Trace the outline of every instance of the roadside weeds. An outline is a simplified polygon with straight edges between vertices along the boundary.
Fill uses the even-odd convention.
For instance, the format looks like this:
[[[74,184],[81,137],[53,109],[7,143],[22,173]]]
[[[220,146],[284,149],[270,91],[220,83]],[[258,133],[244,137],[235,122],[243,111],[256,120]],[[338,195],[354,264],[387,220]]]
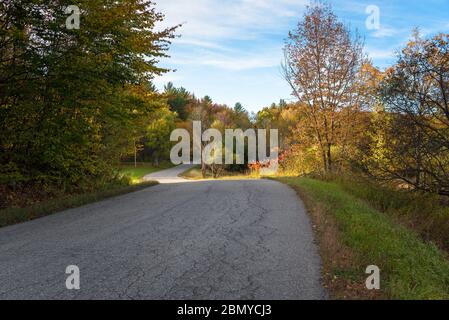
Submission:
[[[274,179],[293,187],[304,201],[313,222],[317,240],[319,242],[323,265],[323,280],[333,299],[389,299],[408,300],[449,299],[449,262],[446,254],[433,244],[423,242],[415,232],[402,226],[383,213],[374,209],[370,205],[347,192],[339,184],[304,178],[278,178]],[[365,289],[365,281],[368,276],[364,272],[369,265],[377,265],[381,271],[381,291],[372,291]]]
[[[63,198],[48,200],[26,208],[12,208],[0,210],[0,228],[32,220],[56,213],[64,210],[79,207],[88,204],[125,194],[137,191],[159,184],[153,180],[145,183],[127,186],[118,186],[111,189],[101,190],[96,192],[84,194],[68,196]]]

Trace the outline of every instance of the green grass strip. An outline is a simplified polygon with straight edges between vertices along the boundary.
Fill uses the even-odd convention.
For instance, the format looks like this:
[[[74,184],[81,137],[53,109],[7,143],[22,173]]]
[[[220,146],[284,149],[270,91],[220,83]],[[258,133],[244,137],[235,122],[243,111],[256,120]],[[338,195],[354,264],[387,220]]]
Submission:
[[[432,244],[424,243],[415,232],[397,224],[388,216],[374,209],[365,202],[343,190],[338,184],[305,178],[280,178],[279,181],[299,188],[310,196],[315,201],[324,205],[328,214],[332,215],[336,218],[343,242],[361,257],[360,266],[361,273],[369,265],[377,265],[381,270],[383,291],[392,299],[422,300],[427,299],[449,299],[449,263],[445,254]]]
[[[68,209],[78,207],[87,204],[92,203],[113,197],[133,192],[147,188],[158,184],[157,182],[151,181],[135,185],[127,186],[116,186],[108,189],[90,193],[70,196],[63,198],[45,201],[30,207],[24,208],[13,208],[2,210],[0,210],[0,227],[3,227],[35,219]]]

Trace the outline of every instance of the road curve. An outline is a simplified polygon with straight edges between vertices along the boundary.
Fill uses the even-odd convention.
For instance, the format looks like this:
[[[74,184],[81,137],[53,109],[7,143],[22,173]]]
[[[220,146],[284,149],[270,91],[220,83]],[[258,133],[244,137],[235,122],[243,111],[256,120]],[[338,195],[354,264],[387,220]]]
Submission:
[[[143,178],[144,180],[148,181],[150,180],[157,181],[162,184],[166,184],[181,183],[187,182],[189,181],[185,179],[178,176],[180,175],[188,170],[193,167],[195,165],[183,164],[166,170],[164,170],[147,175]]]
[[[324,299],[327,295],[320,282],[320,259],[313,238],[311,226],[303,205],[290,188],[277,182],[266,180],[245,180],[241,181],[207,181],[176,183],[168,183],[29,222],[0,229],[0,299],[269,299]],[[71,264],[80,268],[80,290],[67,290],[65,270]]]

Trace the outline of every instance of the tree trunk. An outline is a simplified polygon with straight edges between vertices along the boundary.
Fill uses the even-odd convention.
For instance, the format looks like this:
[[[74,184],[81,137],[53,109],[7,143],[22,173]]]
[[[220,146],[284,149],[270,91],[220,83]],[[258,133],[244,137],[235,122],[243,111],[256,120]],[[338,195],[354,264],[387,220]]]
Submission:
[[[204,179],[206,178],[207,168],[205,162],[203,161],[201,167],[203,180]]]
[[[331,151],[331,144],[328,144],[327,151],[327,160],[328,164],[327,162],[328,171],[331,172],[333,171],[333,165]]]
[[[328,170],[326,153],[324,149],[322,151],[322,155],[323,163],[324,171],[326,174]]]
[[[137,148],[135,140],[134,142],[134,163],[136,169],[137,167]]]

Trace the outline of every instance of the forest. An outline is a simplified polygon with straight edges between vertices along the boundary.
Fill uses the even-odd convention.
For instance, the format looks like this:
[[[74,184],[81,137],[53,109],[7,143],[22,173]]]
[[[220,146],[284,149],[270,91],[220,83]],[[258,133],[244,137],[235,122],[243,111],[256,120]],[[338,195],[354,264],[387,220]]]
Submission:
[[[440,34],[424,37],[416,30],[406,46],[397,54],[397,63],[384,70],[377,69],[365,55],[363,39],[337,18],[330,6],[312,6],[289,35],[284,50],[283,74],[292,90],[292,96],[264,108],[257,113],[250,113],[239,103],[232,107],[217,103],[208,96],[200,98],[188,89],[169,83],[161,91],[153,84],[154,78],[171,70],[158,67],[158,60],[167,56],[171,41],[177,36],[177,25],[160,31],[156,26],[165,19],[151,1],[140,0],[122,1],[82,1],[81,29],[65,29],[67,1],[47,1],[5,0],[0,5],[0,118],[1,124],[0,147],[0,207],[23,206],[33,201],[62,194],[87,192],[113,184],[126,184],[126,179],[118,174],[117,167],[121,162],[150,162],[156,166],[168,161],[171,147],[170,134],[175,128],[191,128],[191,122],[201,120],[204,128],[279,129],[281,175],[360,175],[373,181],[406,190],[415,190],[445,196],[449,195],[449,34]],[[224,168],[223,172],[230,171],[247,172],[252,164]]]

